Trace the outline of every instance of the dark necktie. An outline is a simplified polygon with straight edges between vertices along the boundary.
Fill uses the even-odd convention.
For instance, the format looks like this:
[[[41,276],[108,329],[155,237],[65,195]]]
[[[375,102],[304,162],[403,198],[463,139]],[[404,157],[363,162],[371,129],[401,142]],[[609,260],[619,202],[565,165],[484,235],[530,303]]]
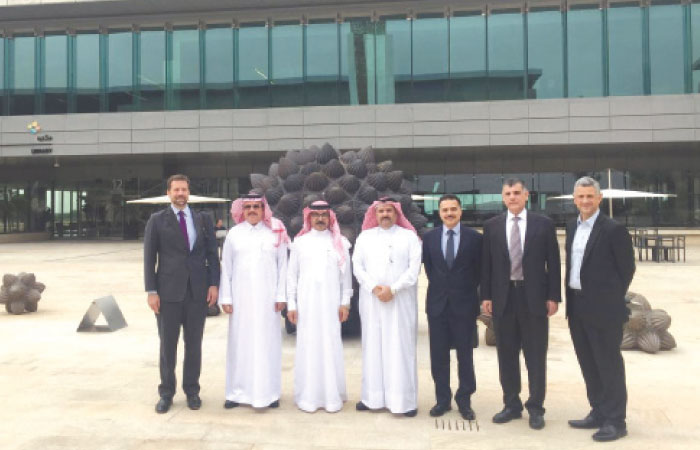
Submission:
[[[523,252],[522,251],[521,236],[518,223],[520,218],[516,216],[513,219],[513,223],[511,231],[511,236],[509,248],[509,252],[511,264],[510,280],[523,280],[522,261]]]
[[[454,251],[454,234],[455,234],[454,230],[448,230],[448,237],[446,247],[445,256],[445,260],[447,265],[450,270],[454,263],[455,256]]]
[[[190,250],[190,246],[187,229],[187,225],[185,220],[185,216],[183,211],[179,211],[178,213],[179,217],[179,223],[181,231],[184,237],[185,241],[188,251]]]

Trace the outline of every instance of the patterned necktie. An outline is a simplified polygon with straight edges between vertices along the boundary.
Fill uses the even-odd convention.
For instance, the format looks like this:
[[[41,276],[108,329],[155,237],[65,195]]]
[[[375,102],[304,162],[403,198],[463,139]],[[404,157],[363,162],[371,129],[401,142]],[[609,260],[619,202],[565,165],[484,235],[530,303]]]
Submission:
[[[511,236],[509,250],[511,265],[510,280],[523,280],[522,261],[522,249],[520,229],[518,225],[519,217],[515,216],[513,219],[513,223],[511,231]]]
[[[188,238],[187,225],[185,220],[185,216],[183,211],[179,211],[178,213],[179,217],[179,222],[180,228],[185,240],[186,245],[188,250],[190,249],[189,236]]]
[[[454,234],[455,234],[454,230],[448,230],[448,237],[446,245],[445,256],[445,260],[447,265],[450,270],[454,263],[455,256],[454,251]]]

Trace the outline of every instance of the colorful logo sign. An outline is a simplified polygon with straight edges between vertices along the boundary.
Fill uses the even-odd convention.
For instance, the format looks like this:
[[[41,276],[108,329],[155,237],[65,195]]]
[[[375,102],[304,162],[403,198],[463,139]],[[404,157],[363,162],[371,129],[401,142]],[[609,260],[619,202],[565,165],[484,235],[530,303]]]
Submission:
[[[27,125],[27,127],[30,133],[34,135],[41,131],[41,128],[37,121],[33,121]]]

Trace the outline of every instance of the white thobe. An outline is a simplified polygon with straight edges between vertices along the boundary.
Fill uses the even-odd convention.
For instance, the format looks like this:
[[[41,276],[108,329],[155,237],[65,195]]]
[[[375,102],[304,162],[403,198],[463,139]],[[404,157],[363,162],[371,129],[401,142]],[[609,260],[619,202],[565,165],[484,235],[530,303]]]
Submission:
[[[387,408],[393,413],[402,413],[417,409],[417,378],[416,355],[417,325],[417,282],[420,270],[422,245],[414,232],[395,225],[387,230],[377,227],[362,232],[356,241],[353,262],[354,273],[360,285],[359,310],[362,326],[362,351],[363,357],[361,401],[371,409]],[[395,294],[390,302],[382,302],[371,292],[376,285],[389,285]]]
[[[347,399],[339,311],[341,305],[349,306],[352,295],[352,277],[348,241],[342,237],[345,256],[343,266],[339,267],[340,255],[334,247],[330,231],[312,231],[296,239],[292,245],[287,275],[287,307],[289,311],[298,311],[296,342],[294,396],[296,405],[303,411],[312,412],[320,408],[330,412],[339,411]]]
[[[287,260],[287,244],[276,245],[278,236],[261,222],[254,226],[244,221],[231,229],[226,238],[223,248],[219,294],[219,305],[232,305],[233,311],[229,318],[225,399],[258,407],[265,407],[281,397],[281,322],[279,312],[275,312],[275,302],[286,302],[285,291]]]

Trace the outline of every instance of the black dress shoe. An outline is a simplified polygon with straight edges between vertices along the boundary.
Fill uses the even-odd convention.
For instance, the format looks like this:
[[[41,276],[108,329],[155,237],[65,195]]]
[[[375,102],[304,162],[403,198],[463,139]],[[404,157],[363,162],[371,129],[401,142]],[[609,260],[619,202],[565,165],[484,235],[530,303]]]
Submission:
[[[188,408],[192,410],[196,410],[200,409],[202,403],[201,399],[198,394],[194,394],[192,395],[188,395],[187,398],[187,404]]]
[[[167,413],[170,408],[172,404],[172,400],[171,398],[161,397],[156,405],[155,409],[157,413],[162,414]]]
[[[593,413],[589,413],[584,419],[576,420],[569,420],[568,423],[572,428],[583,429],[594,429],[599,428],[603,425],[602,421],[595,417]]]
[[[415,409],[413,410],[408,411],[402,414],[407,417],[415,417],[417,414],[417,409]]]
[[[231,409],[239,406],[239,403],[234,401],[229,400],[225,400],[224,407],[226,409]]]
[[[494,415],[492,421],[495,423],[500,424],[509,422],[514,419],[518,419],[522,417],[522,412],[512,409],[508,407],[504,407],[504,409],[498,413]]]
[[[450,404],[446,404],[436,403],[431,409],[429,413],[431,417],[439,417],[443,415],[452,409]]]
[[[530,428],[537,430],[540,430],[544,428],[545,424],[544,416],[542,414],[536,413],[530,413],[529,418],[529,424]]]
[[[276,400],[274,401],[268,405],[268,408],[278,408],[280,404],[279,401],[280,400]]]
[[[371,409],[367,406],[361,401],[360,401],[356,403],[356,410],[359,411],[367,411]]]
[[[604,425],[592,436],[593,440],[600,442],[614,441],[627,435],[626,427],[622,426],[619,427],[611,424]]]
[[[470,406],[460,406],[459,409],[460,414],[464,420],[469,420],[467,421],[475,420],[476,416],[473,410]]]

